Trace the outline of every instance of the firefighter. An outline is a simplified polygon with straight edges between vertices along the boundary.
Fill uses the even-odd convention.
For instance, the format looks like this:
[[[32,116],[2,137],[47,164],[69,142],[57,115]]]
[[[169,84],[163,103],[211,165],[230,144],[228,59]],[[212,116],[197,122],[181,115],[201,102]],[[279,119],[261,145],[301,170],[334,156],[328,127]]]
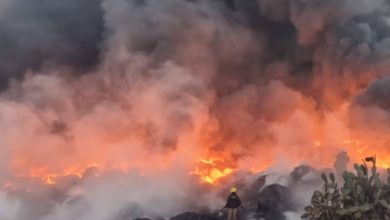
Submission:
[[[224,208],[227,208],[228,210],[228,220],[237,220],[237,215],[238,209],[241,205],[241,201],[237,194],[236,195],[237,189],[236,187],[232,187],[230,191],[231,193],[228,198],[227,201],[227,202]]]

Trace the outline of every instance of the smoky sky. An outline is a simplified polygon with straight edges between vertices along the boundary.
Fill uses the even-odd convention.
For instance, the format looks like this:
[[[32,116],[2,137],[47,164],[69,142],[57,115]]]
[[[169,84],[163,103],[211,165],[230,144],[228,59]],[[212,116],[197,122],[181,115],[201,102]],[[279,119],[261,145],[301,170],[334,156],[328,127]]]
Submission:
[[[226,159],[231,167],[246,170],[278,163],[286,167],[302,161],[325,167],[342,150],[355,150],[342,144],[358,135],[377,140],[388,141],[389,121],[390,17],[390,2],[386,0],[77,0],[0,0],[0,183],[12,180],[18,186],[29,186],[30,181],[43,187],[38,175],[31,177],[33,169],[50,173],[62,173],[70,167],[85,169],[95,164],[108,170],[106,175],[93,177],[69,177],[72,183],[63,188],[58,197],[45,190],[22,190],[14,194],[0,194],[0,209],[9,210],[5,215],[9,219],[69,220],[116,220],[131,217],[132,207],[145,215],[170,217],[174,213],[203,205],[217,209],[221,198],[198,187],[193,175],[188,174],[203,155],[217,155]],[[117,172],[124,167],[140,174]],[[386,151],[387,144],[375,149]],[[149,211],[150,204],[159,209]]]
[[[101,2],[97,0],[77,1],[24,1],[13,1],[3,0],[0,4],[0,46],[1,50],[0,55],[0,82],[2,90],[6,86],[9,78],[14,78],[19,79],[27,70],[36,70],[48,63],[53,63],[63,65],[69,65],[79,70],[91,67],[97,62],[99,54],[99,44],[102,39],[103,31],[102,11],[100,7]]]
[[[214,80],[218,82],[215,88],[220,92],[230,92],[238,87],[249,82],[260,81],[270,78],[277,78],[276,67],[281,65],[288,70],[288,75],[282,79],[291,86],[315,97],[321,99],[323,86],[321,82],[315,82],[315,77],[322,81],[322,77],[335,77],[340,78],[354,74],[360,79],[362,74],[373,71],[377,74],[385,74],[387,66],[385,48],[389,33],[386,17],[387,2],[378,0],[369,3],[363,0],[356,3],[347,0],[339,1],[302,1],[298,0],[260,1],[235,1],[235,10],[229,10],[225,1],[210,1],[181,1],[190,4],[209,4],[224,10],[223,18],[232,26],[240,26],[250,31],[260,46],[253,42],[253,48],[232,58],[235,62],[219,57],[217,67],[224,76],[216,76]],[[39,3],[31,1],[9,1],[3,0],[0,26],[1,64],[0,62],[1,84],[3,89],[7,86],[10,78],[20,79],[28,70],[38,70],[45,65],[65,65],[74,69],[73,74],[80,74],[97,65],[103,48],[102,41],[111,33],[103,23],[104,17],[100,1],[92,0],[80,2],[76,1],[40,1]],[[131,50],[149,53],[156,52],[163,43],[169,43],[170,51],[157,52],[157,61],[173,59],[180,62],[180,57],[173,57],[168,53],[176,53],[174,48],[182,46],[174,42],[169,42],[169,38],[176,40],[175,33],[158,33],[152,25],[144,23],[147,30],[139,30],[140,39],[134,38]],[[156,4],[152,1],[133,1],[127,1],[141,10],[151,4]],[[216,54],[220,50],[219,40],[224,36],[216,36],[216,42],[210,46]],[[350,88],[343,87],[337,94],[348,95]],[[365,86],[365,81],[357,83],[353,86]],[[231,81],[238,81],[237,85],[232,85]],[[145,35],[142,31],[147,31],[151,34]],[[144,17],[141,22],[149,19]],[[178,19],[182,19],[178,14]]]
[[[291,118],[299,108],[313,114],[325,114],[336,110],[345,102],[352,102],[358,95],[366,103],[382,103],[383,96],[370,86],[373,81],[388,74],[390,38],[389,2],[384,0],[369,1],[365,0],[313,0],[259,0],[235,1],[234,7],[224,1],[207,0],[189,1],[173,0],[161,2],[152,0],[62,1],[19,1],[1,0],[0,5],[0,76],[4,100],[32,106],[37,109],[32,115],[47,114],[41,109],[49,109],[55,112],[53,117],[42,121],[45,132],[68,143],[77,140],[75,125],[80,119],[89,118],[88,125],[99,122],[94,115],[113,110],[119,118],[126,114],[129,118],[123,126],[124,130],[144,136],[146,145],[164,149],[176,149],[183,129],[195,129],[199,111],[207,111],[213,122],[204,127],[206,139],[219,134],[209,145],[212,149],[224,151],[226,143],[252,149],[260,142],[271,143],[278,139],[274,132],[275,124]],[[153,114],[154,105],[158,106],[160,118]],[[233,158],[238,158],[248,152],[239,152]],[[71,153],[79,148],[64,147]],[[303,136],[298,142],[308,142]],[[379,105],[387,112],[387,105]]]
[[[208,121],[200,133],[210,149],[222,151],[231,145],[238,146],[232,157],[236,159],[258,149],[257,145],[275,143],[279,138],[274,129],[280,129],[277,124],[290,119],[300,110],[319,119],[329,112],[337,111],[344,102],[352,102],[359,96],[364,97],[365,103],[379,103],[384,97],[373,93],[370,85],[374,80],[388,75],[390,38],[389,3],[383,0],[341,0],[313,0],[259,0],[235,1],[234,7],[225,1],[207,0],[190,1],[180,0],[158,1],[148,0],[66,1],[45,1],[35,2],[2,0],[0,4],[0,68],[3,99],[9,109],[15,109],[7,103],[13,101],[22,107],[33,106],[32,113],[49,137],[61,139],[61,149],[71,155],[81,149],[71,145],[82,140],[76,127],[90,126],[101,123],[100,114],[112,116],[114,120],[98,126],[112,126],[119,121],[124,122],[121,129],[136,136],[145,137],[142,141],[148,148],[169,151],[177,148],[183,130],[194,130],[198,124],[199,112],[207,112]],[[308,142],[307,134],[295,139],[299,145]],[[54,116],[47,116],[46,109],[53,111]],[[33,131],[28,128],[32,136],[39,131]],[[127,115],[126,120],[117,120]]]

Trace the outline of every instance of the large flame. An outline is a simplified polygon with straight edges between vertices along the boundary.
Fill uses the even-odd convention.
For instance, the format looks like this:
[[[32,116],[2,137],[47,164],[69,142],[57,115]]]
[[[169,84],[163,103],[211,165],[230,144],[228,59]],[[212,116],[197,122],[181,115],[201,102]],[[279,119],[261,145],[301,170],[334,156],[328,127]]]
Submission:
[[[63,134],[46,135],[38,136],[37,143],[30,143],[37,134],[34,129],[23,137],[9,135],[9,145],[15,148],[10,157],[10,171],[16,176],[35,178],[53,186],[61,177],[73,175],[81,179],[88,168],[94,167],[102,171],[115,169],[123,173],[135,170],[146,175],[153,174],[165,169],[174,169],[178,160],[184,160],[186,172],[189,176],[197,176],[199,183],[218,184],[238,171],[261,172],[276,164],[292,167],[304,163],[314,167],[333,167],[336,155],[343,151],[348,153],[352,162],[358,162],[365,156],[377,155],[379,168],[388,168],[390,164],[390,151],[388,147],[389,139],[386,132],[378,133],[351,126],[354,119],[350,117],[350,103],[336,103],[333,111],[327,112],[316,107],[312,100],[290,90],[279,83],[271,86],[273,92],[281,92],[268,100],[271,106],[269,115],[271,121],[265,121],[247,114],[245,108],[247,104],[246,95],[233,97],[239,101],[232,101],[232,106],[228,102],[220,115],[210,113],[210,106],[194,105],[191,114],[191,126],[178,123],[184,128],[175,130],[171,133],[166,131],[174,129],[169,120],[153,111],[145,115],[143,107],[136,114],[145,118],[146,122],[141,121],[135,127],[132,121],[118,126],[118,123],[128,118],[124,111],[104,106],[94,115],[73,123],[71,128]],[[18,114],[33,118],[30,123],[42,130],[47,127],[23,106]],[[294,100],[288,110],[276,109],[272,106],[285,101],[280,98],[286,95],[291,96]],[[154,93],[150,102],[144,105],[148,109],[154,105]],[[7,112],[12,119],[15,106],[11,106]],[[149,125],[149,115],[153,115],[154,125]],[[38,151],[31,150],[28,144],[33,144]],[[105,114],[113,115],[105,121]],[[49,150],[47,154],[40,153],[47,148]],[[71,133],[72,138],[67,137],[67,132]],[[21,124],[20,120],[13,119],[17,123]],[[47,114],[49,119],[53,115]]]
[[[217,153],[203,155],[199,158],[192,158],[194,162],[188,174],[198,178],[200,183],[206,183],[212,185],[217,185],[240,169],[245,169],[251,172],[261,172],[266,170],[278,161],[258,155],[254,155],[257,159],[258,163],[254,166],[250,162],[238,161],[225,153],[219,156]],[[309,158],[305,161],[311,161],[310,165],[321,167],[325,166],[332,167],[337,153],[342,149],[347,151],[353,162],[359,162],[364,156],[371,155],[377,155],[378,159],[378,167],[383,168],[390,168],[390,155],[385,148],[371,148],[375,143],[367,140],[351,139],[346,139],[339,143],[341,147],[332,151],[319,140],[312,140],[312,146],[303,149],[302,155],[316,154],[317,152],[325,153],[322,155],[323,161],[314,162]],[[61,171],[55,172],[47,166],[46,167],[26,168],[25,172],[19,172],[17,176],[36,178],[49,185],[54,185],[59,178],[67,176],[75,176],[81,179],[88,168],[96,168],[101,171],[111,169],[115,169],[121,172],[126,173],[134,169],[140,171],[153,168],[147,166],[147,163],[135,166],[126,161],[116,166],[109,167],[98,162],[93,162],[78,166],[73,165],[65,168]],[[291,164],[298,165],[302,160],[298,157],[296,158],[289,158]],[[13,188],[12,182],[7,181],[3,184],[3,188]],[[160,165],[165,163],[163,161],[159,161]]]
[[[228,165],[230,163],[226,163],[223,158],[213,158],[209,159],[201,158],[199,161],[199,165],[196,165],[191,173],[196,175],[200,177],[201,181],[206,182],[204,183],[214,184],[218,183],[219,180],[226,177],[230,175],[234,172],[235,168]]]

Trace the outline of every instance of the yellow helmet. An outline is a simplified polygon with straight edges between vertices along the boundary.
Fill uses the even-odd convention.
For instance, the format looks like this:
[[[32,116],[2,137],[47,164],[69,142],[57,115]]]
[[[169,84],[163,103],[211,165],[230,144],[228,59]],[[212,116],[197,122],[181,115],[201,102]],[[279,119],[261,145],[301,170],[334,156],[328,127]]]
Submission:
[[[237,188],[236,187],[232,187],[230,190],[230,192],[234,193],[237,192]]]

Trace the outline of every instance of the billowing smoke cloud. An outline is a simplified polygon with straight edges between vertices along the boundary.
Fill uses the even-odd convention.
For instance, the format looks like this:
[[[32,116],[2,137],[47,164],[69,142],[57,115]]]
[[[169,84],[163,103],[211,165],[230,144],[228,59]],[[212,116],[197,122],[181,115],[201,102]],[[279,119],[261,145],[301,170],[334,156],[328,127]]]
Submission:
[[[0,82],[2,89],[0,96],[0,181],[4,186],[0,194],[0,212],[0,218],[8,220],[42,219],[47,220],[87,220],[91,219],[112,220],[140,217],[166,217],[187,210],[216,209],[223,204],[219,191],[227,186],[210,189],[199,184],[196,176],[189,174],[198,160],[206,155],[223,157],[236,171],[261,171],[276,163],[282,167],[306,163],[315,167],[332,166],[337,154],[344,149],[355,160],[363,155],[386,151],[386,134],[389,129],[388,80],[390,36],[389,3],[384,0],[256,0],[235,1],[235,11],[226,6],[224,1],[147,0],[55,1],[28,2],[0,0]],[[41,182],[43,176],[47,182],[55,181],[55,185],[49,187]],[[384,163],[390,162],[390,157],[383,156]],[[367,143],[374,144],[376,148],[369,148]],[[288,213],[294,219],[297,213]]]
[[[32,1],[20,1],[2,0],[0,3],[0,44],[1,48],[0,59],[0,88],[3,89],[8,83],[10,78],[15,78],[20,79],[23,74],[30,69],[37,70],[44,65],[68,65],[75,69],[74,74],[78,70],[83,70],[94,65],[98,58],[99,54],[99,44],[102,39],[103,25],[103,12],[100,6],[100,1],[85,1],[81,2],[77,1],[42,1],[38,2]]]

